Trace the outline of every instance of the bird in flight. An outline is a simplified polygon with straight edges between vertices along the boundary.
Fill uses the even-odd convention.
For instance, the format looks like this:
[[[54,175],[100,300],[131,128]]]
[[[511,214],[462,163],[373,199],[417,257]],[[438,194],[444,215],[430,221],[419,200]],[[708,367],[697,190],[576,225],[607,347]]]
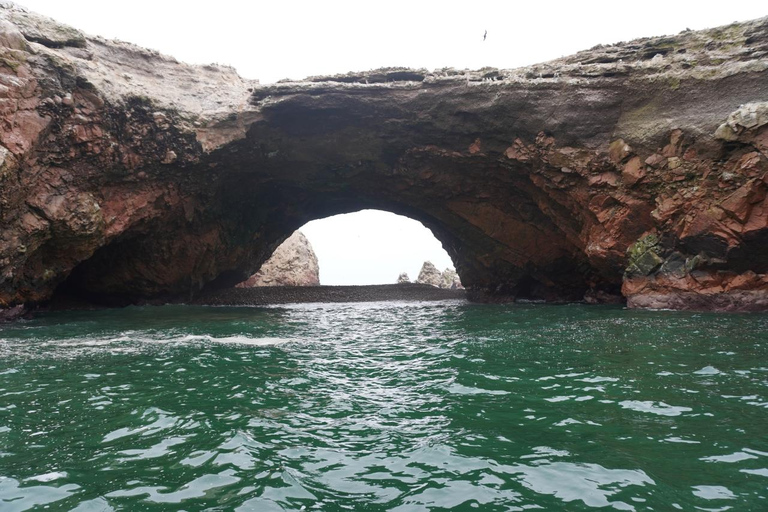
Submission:
[[[487,36],[487,31],[486,29],[483,37],[483,41],[485,41]]]

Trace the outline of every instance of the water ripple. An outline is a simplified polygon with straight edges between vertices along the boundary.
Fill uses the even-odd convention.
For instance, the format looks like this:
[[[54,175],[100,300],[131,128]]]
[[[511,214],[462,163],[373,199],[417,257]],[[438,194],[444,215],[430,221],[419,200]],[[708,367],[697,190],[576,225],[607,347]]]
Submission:
[[[665,312],[635,312],[612,308],[473,305],[449,302],[299,305],[264,308],[152,307],[82,313],[54,313],[32,321],[0,327],[0,511],[49,509],[85,511],[134,510],[399,510],[577,510],[760,509],[768,497],[767,381],[768,319],[765,315],[707,315]]]

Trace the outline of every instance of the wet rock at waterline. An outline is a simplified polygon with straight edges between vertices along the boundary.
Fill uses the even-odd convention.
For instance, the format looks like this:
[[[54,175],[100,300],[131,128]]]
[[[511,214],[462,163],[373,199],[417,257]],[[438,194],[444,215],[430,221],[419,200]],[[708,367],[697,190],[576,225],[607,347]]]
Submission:
[[[131,44],[95,38],[9,4],[1,4],[0,119],[0,307],[43,302],[60,293],[125,303],[148,299],[193,298],[206,291],[234,286],[254,274],[288,235],[310,220],[367,208],[387,210],[422,221],[444,245],[472,298],[519,298],[556,301],[626,297],[631,307],[747,309],[766,302],[768,263],[768,128],[765,117],[768,82],[768,18],[707,30],[601,46],[546,63],[513,70],[484,69],[479,71],[386,69],[263,86],[219,65],[191,66]],[[635,259],[632,248],[651,234],[659,241]]]
[[[236,286],[240,287],[275,286],[316,286],[320,284],[318,260],[308,240],[300,231],[296,231],[277,248],[271,256],[254,275]]]

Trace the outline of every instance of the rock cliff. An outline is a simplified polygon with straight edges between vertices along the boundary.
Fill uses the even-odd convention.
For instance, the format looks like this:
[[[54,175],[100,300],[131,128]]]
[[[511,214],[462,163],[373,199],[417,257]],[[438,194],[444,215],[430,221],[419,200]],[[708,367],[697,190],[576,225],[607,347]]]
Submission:
[[[222,66],[190,66],[130,44],[90,36],[4,2],[0,16],[0,307],[46,301],[57,293],[78,294],[99,301],[128,302],[150,298],[194,297],[204,290],[233,285],[251,276],[291,232],[310,220],[369,207],[414,217],[431,229],[449,253],[471,297],[601,301],[624,295],[630,306],[729,309],[766,309],[768,260],[768,121],[768,18],[708,30],[602,46],[547,63],[514,70],[484,69],[480,71],[388,69],[261,86]]]
[[[315,286],[320,285],[318,260],[308,240],[300,231],[296,231],[280,245],[256,273],[245,281],[236,286],[240,287],[281,286]]]

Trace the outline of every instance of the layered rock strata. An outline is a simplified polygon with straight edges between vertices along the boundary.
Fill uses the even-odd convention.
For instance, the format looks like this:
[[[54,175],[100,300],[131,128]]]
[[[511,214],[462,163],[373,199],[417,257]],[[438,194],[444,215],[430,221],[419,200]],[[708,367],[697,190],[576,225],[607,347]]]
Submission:
[[[594,48],[553,62],[512,70],[485,69],[478,71],[389,69],[262,86],[218,65],[195,67],[129,44],[96,38],[9,4],[1,4],[0,21],[0,308],[45,301],[60,292],[119,302],[168,297],[195,297],[203,290],[233,285],[251,276],[283,241],[308,220],[369,208],[392,211],[421,221],[441,240],[471,296],[602,301],[624,294],[632,307],[764,309],[768,266],[768,122],[768,19]]]
[[[280,286],[320,286],[318,259],[308,239],[300,231],[296,231],[280,245],[256,273],[243,282],[236,286],[241,287]]]

